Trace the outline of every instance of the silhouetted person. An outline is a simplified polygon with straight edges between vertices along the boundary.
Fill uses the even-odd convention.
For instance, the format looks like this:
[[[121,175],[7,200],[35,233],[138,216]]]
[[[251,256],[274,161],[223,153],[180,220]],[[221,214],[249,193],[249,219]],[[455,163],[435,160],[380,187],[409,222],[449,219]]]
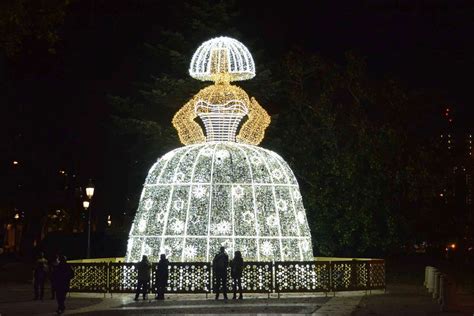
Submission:
[[[137,287],[135,296],[135,300],[138,300],[140,293],[141,290],[143,294],[143,301],[144,299],[145,301],[148,290],[148,288],[150,280],[151,264],[148,259],[146,255],[143,255],[142,260],[136,265],[138,273],[137,282]]]
[[[234,259],[230,262],[231,272],[231,276],[233,280],[233,299],[236,299],[237,286],[239,290],[239,299],[243,299],[242,288],[242,284],[241,280],[244,266],[244,262],[240,251],[236,251],[234,255]]]
[[[160,300],[164,300],[164,295],[168,281],[169,276],[169,272],[168,268],[169,266],[169,262],[166,258],[166,254],[161,254],[160,259],[159,263],[158,261],[156,276],[156,281],[155,279],[157,290],[156,295],[156,299]]]
[[[35,263],[34,272],[34,299],[36,300],[40,299],[43,300],[44,292],[44,287],[45,281],[47,277],[48,267],[48,263],[45,257],[43,252],[41,252],[38,258]]]
[[[65,309],[65,301],[68,290],[69,292],[70,282],[73,277],[74,277],[74,273],[72,269],[66,260],[66,257],[61,255],[59,258],[59,262],[53,273],[53,284],[56,294],[56,298],[58,306],[57,311],[58,314],[62,314]]]
[[[213,261],[213,265],[214,273],[216,281],[215,288],[216,295],[215,299],[217,300],[219,298],[220,288],[222,285],[222,291],[225,299],[227,299],[227,269],[229,261],[228,256],[226,252],[224,247],[221,247],[219,253],[214,257]]]
[[[54,272],[57,267],[59,263],[58,256],[56,255],[54,256],[53,256],[49,264],[49,276],[51,288],[51,299],[55,299],[55,289],[53,279]]]

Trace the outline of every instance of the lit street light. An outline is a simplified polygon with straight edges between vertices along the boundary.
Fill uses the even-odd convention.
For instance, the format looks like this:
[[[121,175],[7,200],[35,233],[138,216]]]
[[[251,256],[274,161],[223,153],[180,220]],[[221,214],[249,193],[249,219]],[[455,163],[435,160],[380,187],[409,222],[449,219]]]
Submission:
[[[90,201],[92,198],[94,194],[94,186],[91,179],[89,179],[89,183],[86,188],[86,194],[88,198],[89,200],[85,200],[83,202],[83,206],[86,211],[87,211],[90,205]],[[87,250],[86,257],[90,259],[90,244],[91,224],[91,212],[89,209],[88,214],[88,224],[87,245]]]
[[[92,200],[92,198],[94,194],[94,184],[93,186],[92,181],[93,180],[89,179],[89,183],[87,187],[86,188],[86,194],[90,200],[91,198]]]

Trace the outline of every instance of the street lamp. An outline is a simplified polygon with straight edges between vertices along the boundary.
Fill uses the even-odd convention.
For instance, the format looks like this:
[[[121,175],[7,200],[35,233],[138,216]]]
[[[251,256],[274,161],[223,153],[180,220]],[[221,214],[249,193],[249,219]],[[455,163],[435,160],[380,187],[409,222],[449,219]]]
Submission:
[[[90,202],[86,200],[84,201],[83,202],[83,206],[86,211],[89,207],[90,203]]]
[[[92,181],[93,180],[89,179],[89,183],[86,188],[86,194],[90,200],[91,198],[92,200],[92,198],[94,194],[94,184],[93,186]]]
[[[89,200],[85,200],[83,202],[83,206],[86,211],[87,211],[90,205],[90,201],[92,198],[94,194],[94,186],[91,179],[89,179],[89,183],[86,188],[86,194],[88,198]],[[90,244],[91,224],[91,212],[89,209],[88,216],[88,224],[87,245],[87,249],[86,258],[90,258]]]

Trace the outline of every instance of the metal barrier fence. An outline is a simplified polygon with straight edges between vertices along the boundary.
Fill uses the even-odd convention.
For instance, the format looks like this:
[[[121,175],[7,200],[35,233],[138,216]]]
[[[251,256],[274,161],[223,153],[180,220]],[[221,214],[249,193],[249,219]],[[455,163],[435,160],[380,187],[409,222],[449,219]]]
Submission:
[[[269,293],[312,292],[327,292],[381,289],[385,289],[385,265],[384,260],[375,260],[321,261],[283,262],[245,262],[242,280],[243,293]],[[132,293],[136,291],[137,270],[135,263],[70,263],[75,275],[71,281],[70,292],[123,293]],[[167,293],[212,293],[213,276],[211,264],[206,262],[171,262],[169,266],[169,275]],[[152,292],[156,291],[155,284],[157,264],[153,262],[150,288]],[[232,281],[229,268],[228,273],[228,290],[232,290]]]

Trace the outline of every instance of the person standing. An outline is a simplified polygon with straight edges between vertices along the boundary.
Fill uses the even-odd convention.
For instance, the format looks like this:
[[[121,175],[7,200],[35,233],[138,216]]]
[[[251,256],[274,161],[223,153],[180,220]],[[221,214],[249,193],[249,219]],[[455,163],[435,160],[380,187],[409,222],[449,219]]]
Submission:
[[[43,252],[40,252],[39,256],[35,264],[34,271],[34,277],[33,275],[34,281],[34,300],[39,300],[37,299],[43,300],[44,292],[44,286],[47,275],[48,267],[47,261],[45,257]]]
[[[74,277],[74,272],[71,267],[67,262],[66,257],[62,255],[58,256],[59,262],[53,273],[53,284],[56,294],[56,298],[58,306],[56,313],[60,314],[64,313],[65,309],[65,301],[68,290],[69,291],[71,279]]]
[[[49,264],[49,276],[51,288],[51,299],[55,299],[55,291],[53,279],[54,272],[57,267],[59,263],[58,256],[56,255],[54,256],[53,256]]]
[[[216,282],[215,286],[216,300],[219,298],[220,290],[221,285],[223,294],[225,300],[227,300],[227,269],[229,262],[228,256],[226,252],[224,247],[220,247],[220,252],[214,257],[213,262],[213,268]]]
[[[168,268],[169,266],[169,262],[165,254],[161,254],[160,256],[160,260],[158,263],[157,268],[156,279],[155,281],[157,289],[156,298],[158,300],[164,300],[164,295],[168,281],[169,276],[169,272]]]
[[[142,260],[136,265],[138,273],[137,282],[137,287],[135,296],[134,300],[138,300],[141,290],[143,293],[143,300],[145,300],[147,295],[149,282],[150,282],[151,264],[148,259],[146,255],[143,255]]]
[[[239,290],[239,299],[243,299],[242,288],[242,275],[244,266],[244,262],[240,251],[236,251],[234,254],[234,259],[230,262],[231,272],[231,276],[233,280],[233,299],[236,299],[237,286]]]

